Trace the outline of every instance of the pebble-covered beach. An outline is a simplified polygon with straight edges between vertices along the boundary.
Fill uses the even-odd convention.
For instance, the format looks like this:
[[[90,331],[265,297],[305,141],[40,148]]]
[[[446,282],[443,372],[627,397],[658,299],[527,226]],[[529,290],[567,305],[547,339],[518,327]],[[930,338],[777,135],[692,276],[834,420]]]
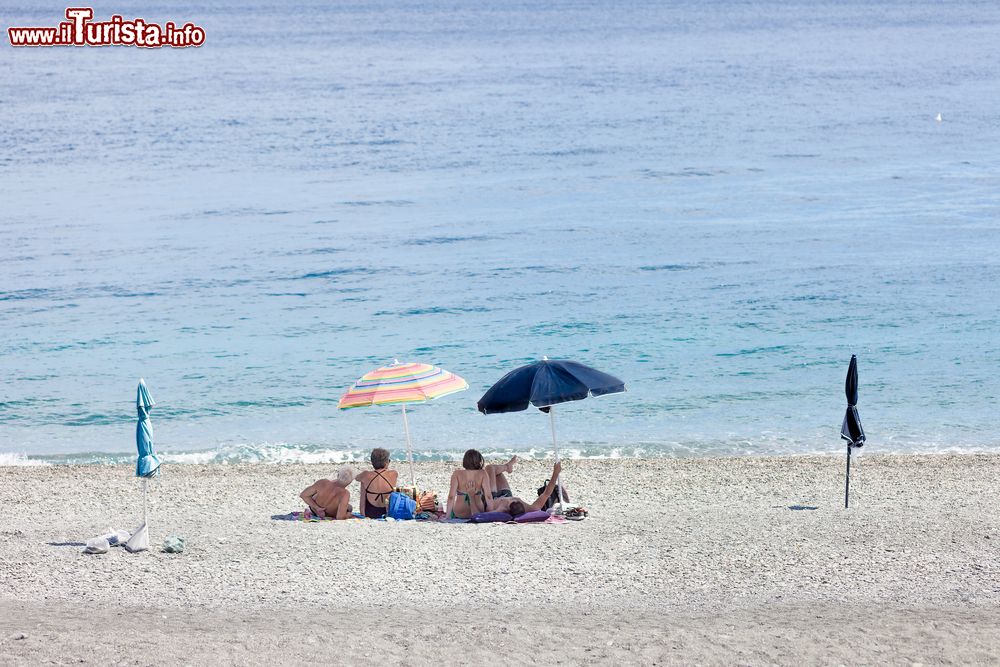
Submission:
[[[291,662],[319,659],[335,664],[362,664],[388,658],[418,664],[449,664],[483,658],[505,662],[790,663],[792,655],[821,662],[987,662],[1000,660],[1000,531],[995,499],[1000,491],[1000,456],[864,456],[857,458],[852,474],[852,508],[843,509],[843,459],[835,457],[733,458],[568,461],[563,475],[575,498],[591,511],[585,521],[554,525],[456,525],[427,522],[358,521],[310,523],[283,520],[301,506],[296,494],[316,478],[335,474],[335,466],[170,465],[150,488],[151,551],[132,555],[117,547],[103,555],[82,555],[82,542],[109,527],[133,529],[141,517],[140,485],[123,466],[0,467],[0,663],[95,662],[112,657],[133,664],[182,661]],[[519,462],[511,480],[515,493],[528,497],[549,471],[545,461]],[[444,492],[452,464],[429,463],[417,467],[418,485]],[[184,554],[163,554],[158,547],[170,533],[186,538]]]

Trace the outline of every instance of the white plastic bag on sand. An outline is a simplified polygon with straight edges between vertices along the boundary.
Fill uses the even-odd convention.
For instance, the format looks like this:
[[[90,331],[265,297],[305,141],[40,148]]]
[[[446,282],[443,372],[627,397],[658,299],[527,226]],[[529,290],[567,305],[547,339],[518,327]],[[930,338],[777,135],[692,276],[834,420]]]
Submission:
[[[149,549],[149,540],[147,527],[144,522],[132,535],[125,544],[125,549],[131,553],[141,552]]]
[[[110,547],[108,540],[103,537],[97,537],[87,540],[83,553],[90,554],[103,554],[108,552]]]
[[[101,536],[107,540],[110,546],[122,546],[129,540],[131,536],[129,532],[125,530],[115,530],[111,528],[108,528],[108,532]]]

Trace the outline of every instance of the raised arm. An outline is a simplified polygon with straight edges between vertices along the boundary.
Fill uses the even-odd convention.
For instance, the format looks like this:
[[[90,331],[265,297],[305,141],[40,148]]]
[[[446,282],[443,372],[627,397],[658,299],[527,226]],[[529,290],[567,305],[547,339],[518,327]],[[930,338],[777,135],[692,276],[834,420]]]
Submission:
[[[447,500],[446,509],[450,508],[453,514],[455,505],[457,501],[458,485],[458,470],[452,472],[450,483],[450,488]]]
[[[555,491],[561,469],[561,462],[556,462],[553,467],[552,475],[548,483],[543,491],[536,500],[527,507],[527,511],[535,511],[539,510],[544,506],[546,501],[551,495]]]
[[[358,512],[363,516],[367,516],[366,509],[367,495],[366,490],[367,472],[361,472],[354,478],[359,484],[359,493]]]

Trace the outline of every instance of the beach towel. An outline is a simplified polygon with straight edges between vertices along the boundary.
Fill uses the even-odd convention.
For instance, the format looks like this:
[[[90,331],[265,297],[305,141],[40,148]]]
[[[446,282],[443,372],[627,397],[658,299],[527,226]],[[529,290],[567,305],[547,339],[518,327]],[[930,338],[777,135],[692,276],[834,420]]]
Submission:
[[[506,512],[494,511],[492,512],[484,512],[476,514],[469,519],[469,523],[484,523],[505,522],[509,522],[513,520],[512,515]]]
[[[305,511],[295,511],[291,512],[286,515],[276,515],[271,519],[280,520],[299,521],[308,522],[337,521],[337,519],[330,517],[319,517],[307,510]],[[346,519],[348,520],[365,518],[357,513],[353,513]]]
[[[483,523],[500,523],[517,524],[532,523],[563,524],[568,522],[563,516],[551,515],[543,510],[537,511],[527,512],[515,518],[505,512],[485,512],[475,515],[466,522],[471,523],[479,524]]]

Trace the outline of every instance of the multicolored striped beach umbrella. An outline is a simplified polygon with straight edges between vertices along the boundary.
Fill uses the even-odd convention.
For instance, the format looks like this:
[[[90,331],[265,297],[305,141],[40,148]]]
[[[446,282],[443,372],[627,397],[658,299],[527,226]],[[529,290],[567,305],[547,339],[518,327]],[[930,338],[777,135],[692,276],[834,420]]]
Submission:
[[[392,365],[376,369],[362,376],[340,399],[337,408],[344,409],[377,405],[401,405],[407,444],[407,454],[410,467],[411,484],[415,485],[411,443],[405,404],[424,402],[468,389],[468,383],[458,375],[426,363],[402,363],[395,359]]]

